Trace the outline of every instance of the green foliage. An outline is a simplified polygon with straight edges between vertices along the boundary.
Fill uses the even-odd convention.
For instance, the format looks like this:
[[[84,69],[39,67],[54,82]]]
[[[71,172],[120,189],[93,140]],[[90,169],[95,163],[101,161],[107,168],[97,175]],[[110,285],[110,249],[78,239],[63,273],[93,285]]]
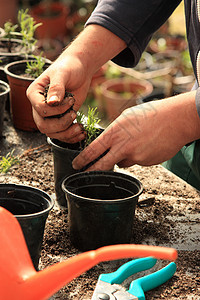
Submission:
[[[10,53],[11,51],[11,38],[18,38],[22,40],[23,52],[26,56],[27,55],[33,51],[33,47],[34,47],[37,41],[34,36],[36,28],[41,25],[43,24],[41,23],[36,24],[36,23],[33,17],[28,13],[28,9],[24,10],[22,9],[18,11],[18,24],[13,24],[13,23],[9,21],[4,24],[4,28],[5,34],[3,38],[8,38],[8,49]]]
[[[79,111],[77,114],[77,121],[78,123],[82,123],[84,128],[87,133],[87,135],[85,141],[85,147],[89,145],[98,135],[99,131],[99,129],[96,125],[100,122],[100,120],[98,116],[97,107],[93,108],[92,109],[89,105],[88,108],[88,115],[86,118],[83,113],[84,112]]]
[[[190,74],[194,73],[193,72],[193,70],[190,56],[188,48],[187,50],[181,52],[181,62],[184,69],[183,72],[184,70],[185,75]]]
[[[12,38],[12,33],[15,32],[18,27],[18,26],[16,23],[15,26],[12,22],[8,21],[4,24],[4,26],[5,36],[3,37],[10,39]]]
[[[23,44],[26,49],[28,53],[32,51],[32,49],[35,44],[37,40],[34,37],[34,35],[36,28],[43,24],[40,23],[36,24],[35,20],[28,13],[28,9],[25,10],[21,9],[18,13],[18,20],[20,27],[20,31],[22,38]]]
[[[26,74],[29,74],[31,78],[36,78],[42,74],[44,70],[45,60],[42,56],[42,52],[39,56],[33,56],[34,59],[32,60],[27,61],[26,68]]]
[[[14,152],[14,150],[10,152],[4,157],[5,156],[0,156],[0,173],[7,173],[12,166],[16,164],[19,164],[19,158],[13,154]]]

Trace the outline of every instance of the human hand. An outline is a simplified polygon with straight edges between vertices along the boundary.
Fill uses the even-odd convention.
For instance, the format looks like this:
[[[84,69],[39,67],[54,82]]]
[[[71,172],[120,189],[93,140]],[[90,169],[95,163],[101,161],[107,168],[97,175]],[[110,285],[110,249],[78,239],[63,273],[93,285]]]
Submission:
[[[39,130],[51,138],[55,138],[70,143],[74,143],[85,138],[85,134],[79,124],[73,122],[76,117],[76,112],[84,101],[86,97],[90,84],[90,79],[87,75],[79,59],[74,58],[62,55],[31,84],[27,90],[27,95],[32,105],[33,111],[33,116]],[[44,93],[45,89],[49,84],[49,87],[46,102],[45,100]],[[73,96],[69,97],[65,97],[65,93],[66,91],[71,93]]]
[[[158,164],[171,158],[186,144],[190,141],[195,139],[199,133],[197,129],[199,125],[199,118],[196,111],[194,96],[190,97],[185,96],[185,100],[179,95],[174,97],[162,100],[150,102],[127,109],[112,123],[108,127],[103,133],[84,150],[74,159],[73,164],[74,169],[81,169],[100,156],[108,149],[110,150],[93,165],[87,169],[88,171],[95,170],[110,170],[116,163],[120,167],[127,167],[136,164],[147,166]],[[185,124],[190,124],[190,126],[185,126]]]

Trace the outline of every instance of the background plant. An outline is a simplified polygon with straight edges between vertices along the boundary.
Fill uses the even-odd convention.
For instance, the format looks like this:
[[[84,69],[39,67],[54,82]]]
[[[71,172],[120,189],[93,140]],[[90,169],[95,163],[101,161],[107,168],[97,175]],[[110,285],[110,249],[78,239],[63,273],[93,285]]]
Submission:
[[[34,36],[36,28],[43,24],[41,23],[36,24],[36,22],[32,16],[28,13],[28,9],[24,10],[25,9],[22,9],[18,11],[18,24],[13,24],[13,23],[9,21],[4,24],[4,29],[5,33],[4,38],[8,38],[8,51],[11,52],[11,38],[15,38],[16,37],[22,39],[23,51],[26,55],[32,52],[35,45],[37,41]]]
[[[5,35],[4,37],[8,39],[7,44],[8,51],[11,52],[12,45],[11,42],[11,38],[13,38],[13,32],[15,32],[18,27],[18,26],[16,23],[15,25],[11,22],[9,21],[5,23],[4,26]]]
[[[25,10],[21,9],[18,13],[18,20],[20,27],[20,31],[22,38],[23,45],[28,53],[32,51],[37,41],[34,36],[36,28],[43,24],[41,23],[36,24],[36,22],[32,16],[28,13],[28,9]]]
[[[13,150],[10,152],[6,154],[8,155],[4,156],[0,156],[0,173],[7,173],[12,166],[16,164],[19,164],[19,158],[16,156],[14,156],[14,150]]]

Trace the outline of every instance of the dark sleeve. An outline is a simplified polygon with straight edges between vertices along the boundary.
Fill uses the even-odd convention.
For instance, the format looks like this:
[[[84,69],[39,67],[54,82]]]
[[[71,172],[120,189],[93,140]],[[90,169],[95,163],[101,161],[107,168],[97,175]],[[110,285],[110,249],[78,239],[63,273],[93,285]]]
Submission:
[[[121,66],[132,67],[137,64],[141,56],[153,34],[168,18],[179,4],[182,0],[99,0],[95,9],[85,25],[94,24],[101,25],[112,32],[126,42],[127,48],[114,58],[113,61]]]

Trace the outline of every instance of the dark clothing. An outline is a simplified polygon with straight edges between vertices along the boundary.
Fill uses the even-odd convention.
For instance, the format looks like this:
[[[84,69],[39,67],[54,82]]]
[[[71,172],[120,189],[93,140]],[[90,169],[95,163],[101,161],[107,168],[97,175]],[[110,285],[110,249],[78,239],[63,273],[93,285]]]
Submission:
[[[125,41],[127,48],[114,58],[113,61],[118,64],[125,67],[135,67],[139,61],[141,56],[153,34],[169,17],[182,0],[99,0],[97,6],[85,25],[94,24],[103,26]],[[200,117],[200,88],[198,88],[200,80],[197,69],[200,72],[200,0],[185,0],[185,7],[186,27],[187,37],[190,54],[195,76],[197,80],[196,89],[198,89],[196,100],[197,111]],[[200,141],[196,141],[183,147],[179,153],[171,160],[165,163],[166,166],[176,174],[198,189],[200,189]],[[180,160],[180,164],[176,163]]]
[[[182,0],[103,0],[99,0],[97,6],[88,20],[86,24],[97,24],[106,28],[118,36],[127,43],[127,48],[112,60],[121,66],[130,67],[136,66],[139,61],[142,54],[151,38],[153,33],[166,21],[180,3]],[[197,7],[197,3],[199,0],[185,0],[185,10],[186,18],[187,36],[191,58],[195,74],[196,76],[196,62],[198,53],[200,49],[200,24],[198,18]]]

